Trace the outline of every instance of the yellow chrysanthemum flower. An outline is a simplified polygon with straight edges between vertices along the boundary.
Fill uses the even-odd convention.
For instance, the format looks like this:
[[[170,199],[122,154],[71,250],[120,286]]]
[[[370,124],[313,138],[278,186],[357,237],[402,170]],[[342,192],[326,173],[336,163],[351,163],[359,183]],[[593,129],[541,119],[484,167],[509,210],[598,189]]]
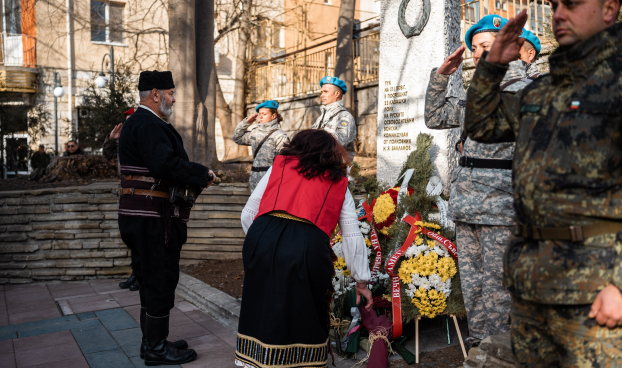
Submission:
[[[380,196],[379,196],[377,200],[373,210],[374,216],[374,221],[377,223],[381,223],[385,221],[395,212],[396,206],[390,194],[386,193]]]

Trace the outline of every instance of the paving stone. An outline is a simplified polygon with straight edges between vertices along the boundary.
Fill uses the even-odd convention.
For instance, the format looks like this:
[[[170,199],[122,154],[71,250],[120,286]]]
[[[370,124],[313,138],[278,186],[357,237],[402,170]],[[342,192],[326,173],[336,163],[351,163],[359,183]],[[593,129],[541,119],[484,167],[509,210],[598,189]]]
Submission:
[[[95,312],[96,315],[104,326],[110,331],[114,331],[132,328],[139,327],[138,323],[122,308],[113,309]]]
[[[38,329],[50,326],[59,326],[69,324],[73,322],[77,322],[78,320],[76,316],[68,316],[64,317],[38,321],[16,324],[5,326],[0,327],[0,334],[5,333],[19,331],[25,331],[29,330]]]
[[[148,367],[149,366],[145,365],[144,360],[142,359],[138,356],[131,358],[131,362],[134,364],[133,367],[140,367],[140,368],[144,367]],[[165,367],[181,368],[183,366],[177,365],[169,365]]]
[[[118,344],[129,357],[134,357],[139,356],[140,352],[140,348],[142,337],[142,332],[139,326],[135,328],[109,332],[112,333],[111,334]]]
[[[134,306],[124,307],[125,310],[133,317],[135,321],[140,322],[140,305],[136,305]]]
[[[123,307],[135,305],[140,305],[140,296],[138,292],[134,292],[120,293],[115,293],[114,297],[121,306]]]
[[[134,368],[134,365],[124,353],[119,347],[113,350],[104,351],[96,353],[86,354],[84,355],[87,360],[90,368]]]
[[[70,331],[62,331],[59,332],[22,338],[20,338],[13,340],[14,348],[15,352],[22,352],[30,350],[39,349],[51,346],[75,343],[75,341]]]
[[[95,316],[94,312],[84,312],[86,313],[81,313],[77,315],[81,322],[82,321],[94,319],[97,319],[96,314]]]
[[[90,294],[88,295],[74,298],[66,299],[70,306],[93,302],[98,301],[114,300],[115,299],[108,295]]]
[[[187,342],[190,348],[196,350],[198,354],[208,354],[213,352],[229,350],[234,351],[231,347],[215,335],[204,335],[206,336],[201,336],[187,339]]]
[[[27,312],[42,309],[47,309],[56,308],[56,305],[53,299],[47,298],[43,300],[30,301],[21,303],[14,303],[8,304],[8,313],[10,314]]]
[[[180,326],[176,326],[170,325],[169,330],[169,336],[168,340],[172,340],[187,339],[193,337],[203,336],[211,334],[208,330],[204,328],[200,325],[196,323],[191,323]]]
[[[31,366],[27,368],[89,368],[88,364],[86,360],[83,356],[74,358],[55,362],[50,362],[39,365]]]
[[[74,296],[92,295],[96,295],[95,291],[88,285],[82,285],[81,287],[77,287],[68,289],[52,290],[51,294],[54,299],[61,299],[61,298],[65,299]]]
[[[0,341],[0,355],[9,354],[14,352],[14,349],[13,340],[3,340],[5,341]]]
[[[222,351],[214,352],[207,354],[200,354],[195,361],[188,363],[182,365],[183,368],[237,368],[234,362],[235,358],[234,351],[230,350],[231,351]]]
[[[88,328],[76,328],[71,331],[80,348],[84,354],[95,353],[109,350],[118,349],[118,347],[115,341],[106,329],[101,324],[97,324]]]
[[[174,325],[178,326],[195,323],[193,320],[175,308],[174,307],[171,311],[170,316],[170,325]]]
[[[12,352],[8,354],[0,354],[0,366],[4,368],[15,368],[16,366],[15,360],[15,356]]]
[[[27,337],[46,334],[63,331],[75,329],[82,329],[100,325],[99,321],[95,320],[89,320],[84,322],[78,321],[62,325],[47,326],[42,328],[20,331],[18,331],[18,335],[22,338]]]
[[[36,365],[47,364],[74,358],[78,358],[82,356],[82,353],[76,343],[72,341],[73,342],[60,345],[51,346],[39,349],[24,351],[15,353],[16,362],[18,367],[27,367]]]
[[[0,341],[9,340],[17,338],[17,333],[14,331],[0,331]]]
[[[102,310],[118,308],[120,307],[118,303],[112,299],[108,299],[106,300],[89,302],[85,303],[77,303],[72,305],[72,309],[75,313],[79,313]]]
[[[33,321],[42,320],[48,319],[61,316],[60,311],[55,307],[51,308],[43,309],[19,313],[9,314],[9,324],[15,324]]]

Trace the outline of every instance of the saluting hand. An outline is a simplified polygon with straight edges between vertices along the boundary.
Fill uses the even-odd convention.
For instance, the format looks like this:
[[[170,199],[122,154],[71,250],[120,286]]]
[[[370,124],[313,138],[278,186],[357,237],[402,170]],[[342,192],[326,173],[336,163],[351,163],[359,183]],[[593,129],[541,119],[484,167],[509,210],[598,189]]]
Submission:
[[[441,66],[437,70],[437,74],[450,75],[454,73],[459,67],[463,61],[463,54],[465,50],[465,46],[460,46],[456,51],[447,57]]]
[[[615,286],[610,284],[601,291],[599,293],[592,306],[588,318],[595,318],[599,325],[605,325],[609,328],[614,328],[617,326],[622,326],[622,292]]]
[[[255,114],[254,114],[247,118],[247,123],[252,124],[256,119],[258,115],[256,112]]]
[[[522,10],[515,18],[509,20],[507,24],[500,30],[486,58],[487,62],[504,65],[508,64],[512,61],[517,60],[521,48],[525,40],[526,39],[518,37],[522,34],[523,28],[528,18],[526,10]]]
[[[123,123],[119,123],[121,124],[116,125],[111,132],[109,138],[112,139],[119,139],[123,127]]]

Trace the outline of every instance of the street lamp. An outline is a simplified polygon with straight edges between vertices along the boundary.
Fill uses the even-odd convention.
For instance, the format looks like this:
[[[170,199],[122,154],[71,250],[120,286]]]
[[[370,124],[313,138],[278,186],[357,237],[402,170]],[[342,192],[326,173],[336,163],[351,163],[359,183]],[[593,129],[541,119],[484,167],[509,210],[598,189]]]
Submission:
[[[109,54],[105,54],[102,59],[101,71],[98,77],[96,78],[95,83],[98,88],[104,88],[108,85],[108,81],[105,76],[104,69],[104,64],[106,58],[108,55],[109,61],[106,66],[110,65],[110,84],[111,96],[114,89],[114,50],[111,44]]]
[[[61,85],[61,80],[59,74],[56,72],[54,72],[54,87],[53,91],[54,97],[54,110],[55,132],[55,151],[57,156],[59,154],[58,145],[58,106],[57,99],[64,96],[64,90]]]

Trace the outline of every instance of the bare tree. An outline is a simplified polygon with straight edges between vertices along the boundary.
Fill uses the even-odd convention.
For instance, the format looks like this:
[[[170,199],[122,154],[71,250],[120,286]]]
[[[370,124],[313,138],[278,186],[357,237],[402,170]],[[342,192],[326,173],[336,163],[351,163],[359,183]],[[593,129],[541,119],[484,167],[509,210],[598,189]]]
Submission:
[[[336,51],[335,72],[335,76],[345,82],[349,92],[344,95],[344,103],[346,108],[352,113],[354,113],[354,93],[353,89],[354,75],[354,63],[352,37],[353,35],[353,23],[355,12],[355,0],[341,0],[338,23],[338,30]]]
[[[171,119],[182,137],[187,151],[191,160],[210,166],[217,161],[215,150],[215,88],[210,88],[210,80],[215,80],[213,45],[213,0],[204,1],[186,0],[169,0],[169,68],[176,79],[176,94],[177,106]]]

